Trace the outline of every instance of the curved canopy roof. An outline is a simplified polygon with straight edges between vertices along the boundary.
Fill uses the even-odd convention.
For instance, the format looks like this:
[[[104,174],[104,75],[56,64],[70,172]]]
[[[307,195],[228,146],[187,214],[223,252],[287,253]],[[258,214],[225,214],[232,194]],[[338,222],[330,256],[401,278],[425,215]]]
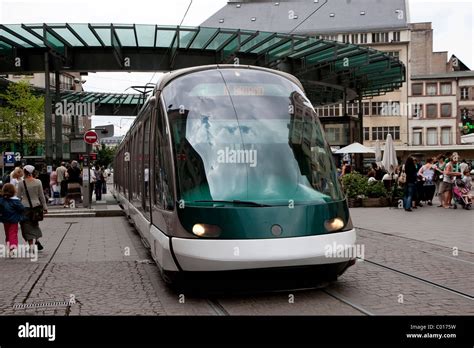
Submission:
[[[345,90],[350,99],[358,95],[369,97],[392,91],[400,87],[405,81],[405,67],[399,60],[371,48],[320,39],[308,36],[234,29],[124,24],[66,24],[18,24],[0,25],[0,73],[22,73],[43,72],[45,68],[45,52],[50,52],[56,59],[50,59],[51,67],[62,71],[94,72],[99,71],[167,71],[199,65],[231,63],[269,67],[291,73],[301,80],[313,104],[333,103],[341,100]]]

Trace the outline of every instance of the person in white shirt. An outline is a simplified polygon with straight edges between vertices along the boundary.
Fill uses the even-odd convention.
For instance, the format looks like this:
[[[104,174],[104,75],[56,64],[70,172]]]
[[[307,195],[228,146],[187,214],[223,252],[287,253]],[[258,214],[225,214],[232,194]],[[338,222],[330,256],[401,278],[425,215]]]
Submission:
[[[18,189],[18,184],[23,180],[24,174],[23,170],[21,167],[17,167],[12,171],[11,176],[10,183],[14,185],[16,189],[17,191]]]

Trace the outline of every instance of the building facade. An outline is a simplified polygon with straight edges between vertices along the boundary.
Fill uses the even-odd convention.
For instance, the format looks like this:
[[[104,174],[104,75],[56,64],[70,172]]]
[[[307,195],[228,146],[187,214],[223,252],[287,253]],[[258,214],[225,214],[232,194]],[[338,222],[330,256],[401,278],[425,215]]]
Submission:
[[[259,30],[273,32],[302,34],[315,36],[319,38],[366,46],[385,52],[403,62],[407,68],[407,81],[399,90],[380,96],[363,100],[363,144],[372,147],[377,140],[384,141],[389,133],[393,136],[396,147],[401,157],[426,150],[426,146],[433,146],[432,151],[470,151],[468,146],[461,146],[461,115],[472,115],[472,74],[462,62],[451,59],[448,63],[447,52],[433,52],[433,31],[431,23],[410,23],[408,0],[390,0],[304,1],[244,1],[230,0],[228,4],[204,22],[202,26]],[[346,146],[356,138],[358,107],[357,101],[349,101],[346,108],[342,105],[315,105],[326,132],[328,142],[335,148]],[[455,74],[459,69],[463,71],[462,77]],[[415,89],[414,96],[412,90],[413,84]]]
[[[372,47],[398,59],[408,66],[409,56],[410,30],[408,16],[408,7],[405,0],[387,0],[374,2],[370,0],[352,0],[350,1],[331,1],[326,3],[321,1],[229,1],[227,5],[204,22],[202,26],[259,30],[273,32],[310,35],[318,38]],[[391,133],[397,146],[401,146],[408,143],[408,127],[406,106],[408,97],[407,82],[399,90],[377,97],[363,101],[364,131],[362,142],[368,146],[372,146],[376,140],[385,140],[387,134]],[[346,110],[342,104],[321,106],[315,105],[326,133],[328,142],[335,148],[346,146],[356,139],[358,134],[358,110],[359,106],[357,101],[349,101]]]

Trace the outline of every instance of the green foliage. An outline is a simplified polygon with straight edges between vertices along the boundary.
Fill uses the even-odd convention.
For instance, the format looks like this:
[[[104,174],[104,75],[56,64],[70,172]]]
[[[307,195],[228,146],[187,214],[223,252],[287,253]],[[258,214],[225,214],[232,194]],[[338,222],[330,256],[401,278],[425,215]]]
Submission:
[[[376,181],[378,182],[369,183],[367,187],[366,194],[369,198],[374,198],[387,197],[387,191],[382,181]]]
[[[32,92],[30,85],[25,80],[18,83],[13,83],[9,85],[5,93],[0,95],[0,97],[6,101],[6,106],[0,108],[0,136],[7,139],[12,142],[19,142],[21,147],[25,144],[32,144],[44,138],[44,98],[35,96]]]
[[[100,165],[101,166],[107,167],[112,163],[116,153],[117,147],[106,147],[105,144],[102,144],[101,148],[98,152],[97,159],[96,163]]]
[[[368,185],[368,181],[367,177],[357,173],[353,173],[342,176],[342,182],[344,191],[348,198],[356,198],[359,196],[365,196],[367,192]]]

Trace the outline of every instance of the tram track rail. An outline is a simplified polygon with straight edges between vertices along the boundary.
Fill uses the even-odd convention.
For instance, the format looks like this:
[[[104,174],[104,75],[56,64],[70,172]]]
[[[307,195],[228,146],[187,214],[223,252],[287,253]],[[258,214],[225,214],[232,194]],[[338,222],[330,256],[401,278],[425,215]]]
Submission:
[[[417,281],[437,288],[451,293],[473,301],[474,300],[474,296],[468,294],[458,290],[450,288],[440,284],[431,281],[396,269],[382,264],[371,260],[366,259],[358,258],[360,260],[367,263],[390,271]]]
[[[334,292],[332,292],[326,289],[321,289],[321,291],[329,296],[330,296],[351,307],[367,316],[374,316],[375,314],[365,309],[342,296],[334,294]]]

